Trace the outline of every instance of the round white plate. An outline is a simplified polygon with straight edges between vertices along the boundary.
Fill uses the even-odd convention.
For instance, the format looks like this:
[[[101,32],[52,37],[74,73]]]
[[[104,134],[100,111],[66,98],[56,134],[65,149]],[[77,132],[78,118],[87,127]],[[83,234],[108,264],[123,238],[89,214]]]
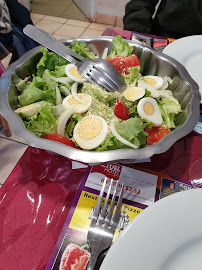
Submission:
[[[188,191],[184,191],[171,195],[162,199],[145,209],[136,217],[129,224],[116,240],[109,250],[101,266],[100,270],[173,270],[202,270],[202,264],[202,189],[193,189]]]
[[[187,70],[191,76],[196,82],[199,86],[199,89],[202,95],[202,77],[201,73],[202,57],[202,35],[196,35],[194,36],[190,36],[178,39],[179,40],[174,41],[164,48],[163,53],[164,53],[172,57],[181,63]]]

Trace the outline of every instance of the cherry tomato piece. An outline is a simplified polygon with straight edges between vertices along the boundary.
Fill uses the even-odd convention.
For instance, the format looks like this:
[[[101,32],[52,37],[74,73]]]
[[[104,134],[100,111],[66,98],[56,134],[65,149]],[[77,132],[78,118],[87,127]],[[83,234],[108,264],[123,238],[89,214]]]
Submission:
[[[49,134],[46,136],[46,140],[47,139],[59,142],[74,148],[78,148],[73,141],[63,136],[56,134]]]
[[[128,68],[133,67],[140,65],[140,62],[137,56],[136,55],[132,55],[128,57],[119,56],[115,56],[110,58],[105,59],[109,62],[121,73],[129,74],[128,69]]]
[[[122,102],[121,101],[119,97],[117,97],[116,103],[114,109],[114,114],[119,118],[123,120],[127,120],[129,117],[129,111],[126,105]]]
[[[152,129],[149,129],[147,126],[145,129],[145,133],[146,132],[149,134],[147,138],[147,145],[151,145],[158,142],[167,134],[171,131],[169,128],[165,127],[152,127]]]

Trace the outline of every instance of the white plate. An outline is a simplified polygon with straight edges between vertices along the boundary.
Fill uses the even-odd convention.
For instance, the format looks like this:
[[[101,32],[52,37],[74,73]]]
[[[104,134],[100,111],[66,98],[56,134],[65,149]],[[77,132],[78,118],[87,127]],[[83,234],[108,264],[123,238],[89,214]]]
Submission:
[[[109,250],[101,266],[100,270],[173,270],[202,270],[202,264],[202,189],[193,189],[188,191],[184,191],[171,195],[160,200],[141,212],[138,216],[134,218],[116,240]]]
[[[202,77],[201,73],[202,57],[202,35],[196,35],[194,36],[190,36],[179,39],[171,43],[167,46],[164,48],[163,53],[164,53],[172,57],[181,63],[187,70],[191,76],[196,82],[199,86],[199,89],[202,95]]]

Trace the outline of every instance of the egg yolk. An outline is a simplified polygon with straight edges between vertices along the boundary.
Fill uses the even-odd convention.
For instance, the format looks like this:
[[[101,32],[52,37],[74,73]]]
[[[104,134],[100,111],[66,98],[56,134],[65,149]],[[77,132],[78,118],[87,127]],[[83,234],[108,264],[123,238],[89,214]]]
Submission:
[[[129,87],[125,90],[124,94],[125,98],[129,100],[132,99],[130,100],[135,100],[137,99],[145,93],[143,92],[145,92],[143,88],[139,87]]]
[[[150,78],[144,78],[144,81],[148,84],[152,86],[153,86],[157,83],[156,82],[154,79]]]
[[[72,97],[68,99],[68,103],[72,105],[76,105],[81,103],[73,97]]]
[[[35,105],[31,104],[17,109],[16,110],[16,111],[20,111],[34,106]]]
[[[154,109],[151,103],[148,102],[144,104],[144,110],[147,115],[153,115],[154,111]]]
[[[101,131],[102,128],[102,124],[100,120],[96,118],[85,118],[80,124],[79,129],[78,127],[78,132],[80,136],[81,137],[88,140],[93,138],[97,136]]]
[[[79,73],[77,67],[74,67],[70,69],[70,73],[74,76],[81,79],[83,78]]]

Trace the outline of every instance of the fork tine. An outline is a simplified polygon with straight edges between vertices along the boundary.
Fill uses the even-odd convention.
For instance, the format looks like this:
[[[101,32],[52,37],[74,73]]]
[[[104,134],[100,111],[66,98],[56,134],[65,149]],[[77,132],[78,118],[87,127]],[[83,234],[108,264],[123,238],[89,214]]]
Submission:
[[[121,206],[122,202],[124,187],[125,183],[123,181],[122,186],[119,197],[118,202],[116,206],[115,214],[114,215],[112,219],[113,224],[114,223],[118,223],[120,211]]]
[[[99,224],[103,223],[108,207],[109,196],[110,196],[112,186],[113,182],[113,179],[111,179],[110,185],[108,190],[107,195],[105,199],[104,207],[103,207],[99,220]]]
[[[113,195],[110,206],[108,213],[105,219],[105,222],[106,226],[109,226],[111,218],[114,205],[116,197],[116,195],[118,187],[118,181],[117,181]],[[123,185],[121,191],[120,196],[121,196],[118,201],[116,208],[116,211],[114,211],[119,213],[120,208],[119,206],[119,209],[117,209],[118,203],[120,204],[121,207],[121,203],[119,203],[120,202],[122,201],[123,187]]]
[[[104,180],[104,182],[102,188],[100,192],[96,206],[93,216],[92,221],[95,220],[93,221],[97,221],[97,220],[99,216],[100,209],[103,197],[106,184],[107,178],[107,176]]]
[[[101,72],[97,69],[94,67],[91,71],[91,72],[89,76],[93,78],[95,79],[93,80],[95,80],[97,84],[101,85],[107,89],[107,90],[111,91],[113,88],[113,90],[117,90],[117,85],[115,84],[105,76],[105,74]]]

